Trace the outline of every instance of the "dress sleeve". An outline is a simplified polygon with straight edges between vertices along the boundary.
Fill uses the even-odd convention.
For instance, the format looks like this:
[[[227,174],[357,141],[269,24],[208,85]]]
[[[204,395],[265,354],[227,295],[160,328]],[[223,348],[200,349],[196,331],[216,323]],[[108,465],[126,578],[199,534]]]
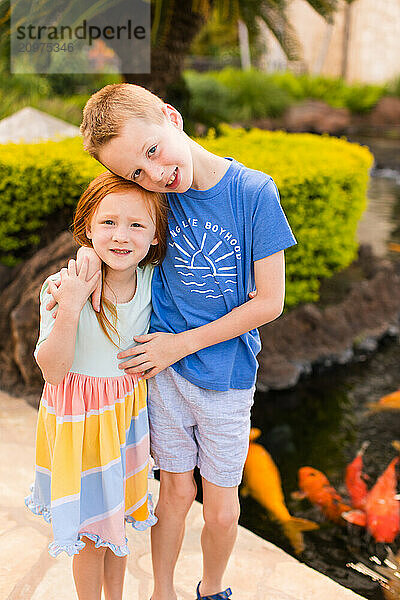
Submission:
[[[252,249],[253,253],[253,261],[259,260],[296,244],[297,243],[289,225],[280,203],[279,193],[276,185],[272,178],[269,178],[255,197],[255,204],[253,208],[253,245]]]
[[[52,311],[48,311],[46,307],[50,300],[50,297],[47,293],[48,285],[50,280],[55,281],[59,280],[59,274],[55,274],[47,278],[42,287],[40,293],[40,325],[39,336],[34,352],[34,356],[36,360],[37,354],[40,344],[44,342],[48,337],[54,326],[55,322],[53,315],[54,309]]]

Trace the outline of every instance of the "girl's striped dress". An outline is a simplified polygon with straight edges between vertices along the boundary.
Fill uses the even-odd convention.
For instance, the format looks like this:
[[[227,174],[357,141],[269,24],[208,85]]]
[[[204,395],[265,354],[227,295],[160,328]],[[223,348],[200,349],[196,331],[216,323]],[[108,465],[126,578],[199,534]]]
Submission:
[[[135,529],[143,530],[156,523],[148,491],[149,455],[149,437],[145,381],[125,374],[118,368],[117,349],[105,335],[100,326],[89,300],[82,310],[79,321],[73,365],[59,386],[45,383],[39,409],[36,442],[35,481],[25,503],[36,514],[41,515],[52,524],[54,540],[49,546],[49,552],[54,557],[64,550],[70,555],[76,554],[85,546],[84,537],[94,540],[96,547],[107,546],[118,556],[129,554],[125,532],[125,522],[130,522]],[[151,311],[151,281],[153,268],[137,269],[137,290],[131,302],[117,305],[118,320],[117,327],[120,337],[120,349],[134,345],[133,336],[147,333]],[[35,355],[40,345],[48,336],[55,322],[50,311],[45,310],[50,298],[47,292],[47,279],[41,290],[41,314],[40,333]],[[60,278],[57,273],[51,279]]]

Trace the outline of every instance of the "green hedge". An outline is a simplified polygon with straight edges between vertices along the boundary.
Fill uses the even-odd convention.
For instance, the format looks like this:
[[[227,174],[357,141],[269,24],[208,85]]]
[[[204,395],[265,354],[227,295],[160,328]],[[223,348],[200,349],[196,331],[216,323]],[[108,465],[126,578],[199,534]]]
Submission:
[[[268,73],[254,69],[246,71],[229,67],[222,70],[199,73],[192,71],[186,71],[184,77],[191,94],[188,118],[192,121],[215,127],[222,122],[229,123],[241,121],[243,124],[255,119],[280,117],[291,104],[303,101],[310,98],[323,101],[336,108],[346,107],[353,113],[360,114],[371,110],[382,96],[389,93],[389,86],[356,83],[350,84],[339,78],[308,75],[296,75],[290,72]],[[400,86],[394,81],[390,88],[394,95]],[[213,100],[211,109],[210,98]]]
[[[56,235],[70,225],[77,201],[88,182],[104,168],[83,151],[81,138],[76,138],[55,142],[50,142],[39,144],[12,144],[0,145],[0,168],[1,172],[0,187],[0,262],[12,266],[28,256],[35,250],[53,240]]]
[[[255,129],[248,132],[223,125],[223,135],[215,137],[212,133],[198,141],[209,150],[219,155],[232,156],[248,166],[265,172],[273,176],[280,190],[284,208],[299,244],[287,251],[287,287],[286,306],[291,307],[301,302],[317,300],[320,280],[349,265],[355,257],[357,248],[356,227],[366,205],[366,191],[369,170],[373,157],[367,149],[338,139],[307,134],[288,134],[281,132],[268,132]],[[89,181],[104,168],[83,151],[80,138],[34,145],[0,145],[0,167],[2,174],[0,185],[0,262],[13,265],[50,241],[71,223],[73,211],[78,198]]]
[[[191,95],[188,117],[193,121],[202,123],[208,126],[215,126],[222,122],[247,122],[253,119],[281,116],[293,101],[288,91],[273,81],[271,76],[256,70],[244,71],[230,68],[220,71],[201,74],[194,71],[186,71],[184,76]],[[210,98],[213,102],[210,108]]]
[[[333,107],[340,108],[347,108],[353,113],[359,114],[370,111],[387,91],[386,85],[380,85],[357,83],[350,84],[339,78],[312,75],[308,74],[296,75],[291,72],[287,71],[270,74],[265,74],[276,86],[288,93],[292,101],[302,101],[310,98],[323,101]]]
[[[289,134],[282,132],[268,132],[256,129],[248,131],[223,126],[223,136],[213,137],[212,133],[205,139],[198,140],[202,145],[215,154],[235,157],[238,161],[269,174],[274,178],[280,191],[282,204],[298,242],[297,246],[287,251],[287,280],[286,307],[292,307],[300,302],[317,301],[319,297],[320,280],[331,276],[354,261],[358,247],[356,233],[358,222],[366,206],[366,195],[369,173],[374,158],[367,148],[337,138],[307,134]]]

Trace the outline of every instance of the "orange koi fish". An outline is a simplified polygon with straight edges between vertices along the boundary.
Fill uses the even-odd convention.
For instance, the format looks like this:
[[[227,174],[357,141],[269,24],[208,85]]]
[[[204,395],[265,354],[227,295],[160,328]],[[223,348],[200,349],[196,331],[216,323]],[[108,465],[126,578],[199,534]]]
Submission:
[[[368,495],[366,503],[367,528],[377,542],[382,542],[389,543],[393,542],[400,530],[400,514],[399,510],[400,504],[399,500],[395,498],[396,494],[397,477],[395,468],[399,461],[398,457],[393,459],[384,472],[378,479],[376,483]]]
[[[365,480],[365,476],[362,472],[363,464],[363,455],[370,442],[364,442],[364,443],[354,459],[346,468],[345,482],[351,501],[352,506],[356,509],[365,510],[366,499],[368,494],[368,489]]]
[[[293,497],[300,499],[307,497],[311,503],[318,506],[327,518],[337,523],[340,523],[342,513],[351,509],[343,500],[324,474],[316,469],[307,466],[299,469],[299,486],[301,491],[293,494]]]
[[[304,549],[303,531],[318,529],[317,524],[308,520],[291,516],[285,504],[279,471],[270,455],[262,445],[253,442],[261,435],[260,429],[251,428],[249,449],[244,469],[244,482],[241,492],[243,496],[250,495],[266,509],[272,518],[280,523],[296,554],[301,553]]]
[[[400,390],[396,391],[380,398],[378,402],[369,404],[369,408],[370,408],[372,412],[377,412],[387,410],[400,410]]]
[[[400,252],[400,245],[399,243],[391,242],[388,244],[389,250],[390,250],[394,252]]]
[[[399,457],[395,457],[390,463],[368,494],[365,503],[365,510],[356,510],[347,512],[343,514],[343,518],[349,522],[365,527],[371,534],[376,542],[387,543],[392,543],[400,531],[400,502],[396,494],[397,481],[396,466],[399,461]]]

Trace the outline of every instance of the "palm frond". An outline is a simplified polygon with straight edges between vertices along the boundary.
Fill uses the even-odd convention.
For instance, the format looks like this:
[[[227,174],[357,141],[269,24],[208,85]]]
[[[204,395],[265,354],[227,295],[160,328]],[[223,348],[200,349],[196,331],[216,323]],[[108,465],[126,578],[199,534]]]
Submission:
[[[323,17],[329,22],[332,21],[333,14],[337,10],[338,6],[338,0],[307,0],[307,3],[319,14]]]
[[[300,60],[302,55],[301,45],[297,37],[296,32],[288,19],[286,12],[271,5],[273,3],[268,3],[263,6],[259,16],[265,23],[277,40],[288,59],[294,61]]]

